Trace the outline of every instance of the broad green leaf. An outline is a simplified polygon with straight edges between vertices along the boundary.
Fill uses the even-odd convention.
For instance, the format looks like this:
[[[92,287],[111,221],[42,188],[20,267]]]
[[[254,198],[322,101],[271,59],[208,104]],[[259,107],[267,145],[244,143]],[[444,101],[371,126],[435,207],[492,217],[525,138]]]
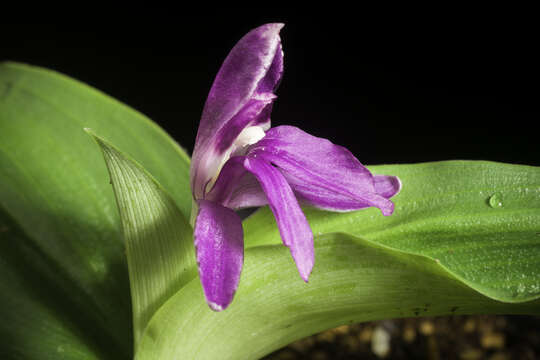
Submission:
[[[119,148],[142,164],[167,190],[183,214],[189,216],[191,201],[189,186],[189,158],[166,133],[144,116],[98,91],[58,73],[52,71],[15,63],[1,63],[0,68],[0,208],[17,227],[30,248],[43,263],[35,272],[40,274],[40,285],[50,296],[47,307],[35,306],[34,310],[50,309],[49,318],[54,314],[64,314],[69,323],[83,322],[84,329],[92,328],[99,340],[88,344],[100,358],[129,359],[132,353],[131,309],[128,277],[121,231],[121,225],[107,169],[99,150],[82,128],[90,127],[116,144]],[[12,319],[9,293],[0,294],[0,319]],[[0,348],[9,347],[9,343],[26,340],[12,338],[25,335],[21,332],[13,332],[11,336],[0,339]],[[18,266],[31,274],[36,265],[33,258],[22,258]],[[68,325],[65,330],[73,330],[71,336],[87,344],[86,334]],[[44,338],[50,334],[36,322],[34,329],[29,322],[27,333],[41,333]],[[17,258],[14,247],[3,243],[6,258]],[[11,333],[11,322],[0,321],[1,333]],[[19,284],[26,287],[33,287],[33,280]],[[21,302],[37,300],[21,298]],[[10,262],[3,265],[14,267],[14,263]],[[50,348],[43,348],[43,352],[49,352]]]
[[[532,300],[540,297],[540,168],[536,167],[477,161],[449,161],[411,165],[371,166],[373,173],[397,175],[402,180],[403,188],[400,194],[394,198],[396,208],[393,216],[383,217],[375,208],[349,213],[334,213],[312,210],[306,212],[314,234],[323,234],[331,232],[343,232],[362,237],[374,243],[407,253],[425,256],[436,261],[453,275],[483,294],[497,300],[515,302]],[[247,247],[280,242],[271,213],[266,209],[259,212],[246,221]]]
[[[158,308],[185,284],[196,276],[195,257],[193,246],[192,229],[188,222],[176,206],[174,202],[149,174],[143,169],[104,140],[89,131],[102,149],[110,174],[122,222],[128,264],[133,310],[133,321],[135,346],[149,320]]]
[[[275,223],[268,209],[263,209],[244,222],[245,237],[248,247],[239,290],[231,306],[224,312],[214,313],[207,309],[198,279],[194,279],[164,304],[148,324],[139,348],[138,359],[170,358],[223,359],[256,359],[298,338],[345,323],[406,316],[482,313],[540,314],[539,285],[540,255],[540,231],[539,168],[482,162],[452,161],[437,163],[372,167],[374,173],[399,175],[403,183],[403,190],[395,199],[396,213],[384,218],[375,208],[349,213],[335,213],[307,210],[309,220],[316,236],[316,263],[309,284],[304,284],[299,277],[288,250],[282,244]]]
[[[338,325],[371,320],[416,316],[430,316],[451,314],[492,313],[521,314],[540,313],[540,301],[518,304],[506,304],[486,297],[450,276],[433,260],[380,247],[375,247],[372,242],[344,234],[328,234],[316,237],[316,265],[307,285],[300,279],[287,248],[280,245],[270,245],[249,248],[245,254],[245,263],[240,286],[233,302],[226,311],[215,313],[206,305],[198,278],[194,279],[169,300],[151,320],[140,344],[137,359],[257,359],[295,340]]]
[[[62,272],[55,269],[43,255],[9,218],[0,209],[0,312],[1,316],[0,329],[0,359],[93,359],[112,358],[114,351],[118,351],[114,342],[100,336],[99,331],[88,323],[89,314],[76,314],[72,312],[75,307],[73,297],[78,294],[68,293],[62,285],[69,281]],[[51,284],[48,280],[52,275],[57,282]]]

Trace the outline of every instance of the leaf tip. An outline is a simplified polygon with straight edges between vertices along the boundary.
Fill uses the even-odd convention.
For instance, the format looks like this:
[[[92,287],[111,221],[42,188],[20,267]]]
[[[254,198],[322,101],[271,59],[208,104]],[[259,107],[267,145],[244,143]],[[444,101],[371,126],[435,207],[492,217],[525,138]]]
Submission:
[[[94,130],[90,128],[86,127],[84,127],[83,130],[84,131],[90,136],[91,136],[94,141],[102,148],[105,146],[108,148],[112,147],[111,146],[110,144],[94,132]]]
[[[96,137],[96,135],[92,129],[88,127],[84,127],[83,130],[84,131],[88,134],[94,137]]]

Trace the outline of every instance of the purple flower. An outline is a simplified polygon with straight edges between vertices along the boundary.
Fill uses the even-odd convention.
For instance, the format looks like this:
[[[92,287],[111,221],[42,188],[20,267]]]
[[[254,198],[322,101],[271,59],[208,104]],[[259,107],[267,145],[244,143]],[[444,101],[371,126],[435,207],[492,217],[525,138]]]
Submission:
[[[394,206],[388,199],[399,192],[401,185],[398,177],[373,175],[345,148],[333,144],[328,140],[312,136],[295,127],[289,126],[270,127],[270,115],[276,89],[283,73],[283,54],[280,41],[279,32],[283,25],[272,23],[256,28],[244,36],[229,53],[215,79],[204,108],[197,136],[191,164],[191,184],[193,196],[192,222],[194,226],[194,238],[201,282],[209,306],[216,311],[224,310],[232,300],[238,285],[243,262],[243,234],[241,218],[233,211],[242,208],[269,205],[275,217],[283,242],[290,250],[302,279],[307,282],[314,264],[313,234],[299,204],[335,211],[350,211],[373,206],[379,208],[385,216],[392,214]]]

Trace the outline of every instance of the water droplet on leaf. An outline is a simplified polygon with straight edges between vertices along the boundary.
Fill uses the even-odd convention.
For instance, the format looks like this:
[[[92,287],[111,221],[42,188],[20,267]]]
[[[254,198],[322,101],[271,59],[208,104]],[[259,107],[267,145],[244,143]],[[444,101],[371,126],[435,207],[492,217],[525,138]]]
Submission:
[[[499,208],[503,206],[502,197],[503,196],[499,193],[495,193],[489,197],[488,202],[489,206],[493,208]]]

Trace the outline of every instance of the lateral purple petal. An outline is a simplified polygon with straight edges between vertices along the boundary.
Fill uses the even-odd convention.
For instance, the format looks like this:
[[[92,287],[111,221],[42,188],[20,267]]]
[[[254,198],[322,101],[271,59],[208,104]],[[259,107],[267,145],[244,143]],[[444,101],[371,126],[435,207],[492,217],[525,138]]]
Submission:
[[[310,184],[298,183],[296,178],[287,178],[296,195],[299,202],[303,205],[308,206],[312,206],[323,209],[339,212],[353,211],[373,206],[367,203],[361,202],[354,198],[318,187],[315,187]],[[374,175],[374,187],[377,194],[388,199],[400,192],[401,188],[401,182],[398,177],[394,176],[378,175]]]
[[[194,231],[194,240],[199,268],[199,273],[203,289],[208,305],[215,311],[224,310],[230,303],[238,286],[243,263],[243,231],[240,217],[232,210],[210,201],[204,200],[198,200],[198,211]]]
[[[310,135],[295,127],[289,126],[280,126],[268,130],[265,137],[249,149],[248,156],[255,155],[275,165],[282,171],[288,182],[301,200],[311,205],[321,208],[336,211],[348,211],[373,206],[379,208],[384,215],[389,215],[393,212],[394,204],[384,196],[392,193],[387,182],[381,180],[380,187],[384,189],[384,194],[380,194],[375,185],[374,177],[346,148],[333,144],[328,140]]]
[[[231,209],[239,209],[249,207],[254,207],[263,206],[268,204],[267,198],[255,176],[244,168],[244,156],[234,156],[229,159],[223,167],[218,178],[211,191],[206,195],[206,199],[219,203]]]
[[[400,180],[397,176],[375,175],[374,178],[374,183],[375,191],[380,195],[388,199],[399,193],[401,189],[402,184]]]
[[[202,198],[207,183],[212,178],[228,155],[228,151],[241,131],[248,126],[258,125],[266,129],[270,127],[270,115],[272,102],[276,96],[272,93],[278,85],[283,71],[283,56],[280,43],[279,32],[283,24],[272,23],[264,25],[252,30],[241,39],[233,48],[225,60],[215,79],[206,102],[201,119],[197,136],[192,160],[191,183],[196,198]]]
[[[255,175],[268,199],[269,205],[275,217],[283,242],[290,250],[300,275],[303,280],[307,282],[314,264],[314,255],[313,234],[293,192],[286,180],[279,170],[268,163],[256,157],[246,157],[244,164],[246,169]]]

